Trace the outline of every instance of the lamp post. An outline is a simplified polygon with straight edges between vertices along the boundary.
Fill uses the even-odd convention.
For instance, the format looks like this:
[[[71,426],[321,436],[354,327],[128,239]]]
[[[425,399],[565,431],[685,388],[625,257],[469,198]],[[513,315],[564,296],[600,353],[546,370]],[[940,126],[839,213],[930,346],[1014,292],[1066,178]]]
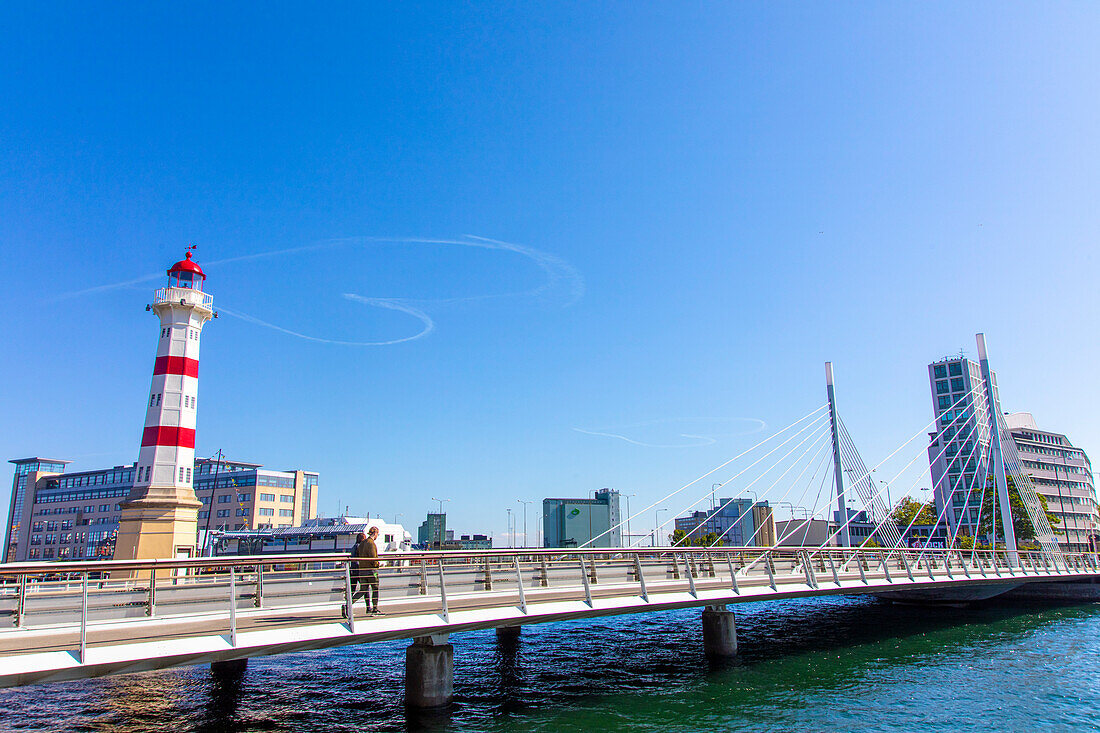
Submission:
[[[717,506],[716,499],[715,489],[723,486],[723,483],[713,483],[711,491],[711,500],[712,498],[711,507],[711,512],[713,513]]]
[[[394,524],[397,525],[398,523],[398,518],[404,515],[402,514],[404,513],[398,513],[396,514],[395,515]]]
[[[533,501],[525,500],[517,500],[517,502],[523,504],[524,533],[524,537],[523,546],[525,549],[528,545],[527,524],[527,509],[526,511],[527,504],[533,503]]]
[[[626,501],[626,511],[627,515],[626,522],[626,543],[624,546],[628,547],[631,546],[630,521],[631,515],[629,505],[629,499],[638,495],[634,493],[632,494],[622,494]]]
[[[659,508],[655,510],[655,546],[660,546],[661,544],[660,534],[659,513],[670,511],[666,508]]]
[[[510,507],[506,508],[507,516],[507,526],[509,534],[510,540],[510,548],[514,548],[514,532],[512,522],[512,511]]]

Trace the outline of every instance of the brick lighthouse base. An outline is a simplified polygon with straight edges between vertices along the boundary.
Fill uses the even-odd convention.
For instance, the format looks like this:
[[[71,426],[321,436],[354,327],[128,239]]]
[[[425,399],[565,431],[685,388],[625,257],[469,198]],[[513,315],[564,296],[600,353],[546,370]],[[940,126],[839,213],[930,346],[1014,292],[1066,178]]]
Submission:
[[[181,490],[175,487],[161,488],[150,486],[140,498],[129,499],[123,503],[120,524],[116,540],[115,560],[137,560],[191,557],[196,556],[197,512],[202,505],[191,490]]]

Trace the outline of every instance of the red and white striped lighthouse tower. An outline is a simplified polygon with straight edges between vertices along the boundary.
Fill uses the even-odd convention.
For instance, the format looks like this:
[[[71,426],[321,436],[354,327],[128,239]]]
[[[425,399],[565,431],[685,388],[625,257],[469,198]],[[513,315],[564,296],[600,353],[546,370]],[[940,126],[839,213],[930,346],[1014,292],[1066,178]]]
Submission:
[[[123,503],[114,559],[143,559],[191,556],[195,555],[198,502],[193,489],[193,477],[200,340],[203,326],[214,315],[212,295],[203,291],[205,276],[200,266],[194,262],[189,247],[185,258],[169,268],[167,286],[155,291],[153,303],[149,307],[160,319],[158,345],[133,490]]]

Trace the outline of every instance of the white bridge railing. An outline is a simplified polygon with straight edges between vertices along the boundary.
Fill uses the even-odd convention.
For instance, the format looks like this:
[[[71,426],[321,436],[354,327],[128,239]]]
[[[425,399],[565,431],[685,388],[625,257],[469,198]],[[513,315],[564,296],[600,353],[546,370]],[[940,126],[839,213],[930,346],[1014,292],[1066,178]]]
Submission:
[[[700,601],[728,597],[727,602],[794,591],[855,593],[932,583],[983,583],[1028,582],[1057,576],[1100,576],[1098,555],[1018,551],[1019,561],[1003,552],[943,550],[880,550],[845,548],[646,548],[642,549],[552,550],[532,549],[384,554],[377,570],[380,600],[388,621],[434,613],[447,623],[455,612],[512,607],[526,614],[541,604],[580,601],[589,609],[603,600],[629,598],[648,604],[654,597],[675,594]],[[0,659],[36,651],[25,639],[27,630],[61,634],[79,663],[84,663],[90,646],[120,643],[118,638],[97,640],[94,634],[127,623],[149,629],[121,637],[155,638],[158,621],[180,621],[172,636],[226,634],[235,647],[242,615],[248,616],[251,629],[261,628],[266,610],[285,627],[291,614],[300,613],[299,624],[338,623],[356,634],[353,587],[357,575],[348,556],[315,554],[130,561],[23,563],[0,565]],[[208,626],[184,624],[191,619],[205,620]]]

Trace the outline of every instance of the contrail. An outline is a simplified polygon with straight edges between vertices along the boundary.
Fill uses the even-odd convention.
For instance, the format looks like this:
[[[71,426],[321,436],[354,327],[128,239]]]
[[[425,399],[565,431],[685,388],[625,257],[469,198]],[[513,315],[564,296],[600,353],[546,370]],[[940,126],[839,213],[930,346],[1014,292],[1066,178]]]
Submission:
[[[417,340],[431,333],[435,327],[434,321],[427,314],[420,310],[407,305],[396,299],[378,298],[370,298],[346,292],[342,297],[369,305],[399,311],[414,316],[422,322],[423,328],[414,335],[397,339],[382,341],[348,341],[318,337],[291,330],[244,313],[230,310],[220,306],[218,311],[251,323],[273,329],[282,333],[315,342],[335,345],[352,346],[385,346]]]
[[[320,343],[351,346],[380,346],[398,344],[423,338],[434,330],[436,324],[425,311],[410,304],[415,303],[419,305],[442,304],[510,297],[545,297],[559,292],[562,296],[561,307],[568,307],[576,303],[584,294],[584,280],[573,266],[561,258],[524,245],[465,234],[463,239],[361,236],[329,239],[314,244],[235,256],[206,262],[208,267],[333,248],[341,246],[394,244],[399,245],[425,245],[470,247],[516,253],[533,261],[544,273],[546,282],[528,291],[438,299],[394,298],[378,298],[345,292],[344,297],[370,306],[386,308],[406,313],[420,320],[424,327],[413,336],[381,341],[351,341],[323,338],[295,331],[242,312],[219,306],[220,312],[285,334]],[[163,274],[157,273],[124,281],[87,288],[55,296],[60,300],[134,286],[162,278]]]
[[[668,449],[702,447],[717,443],[719,439],[746,435],[763,431],[766,427],[766,422],[757,418],[675,418],[671,419],[660,419],[620,426],[613,429],[622,430],[665,423],[686,422],[730,422],[736,420],[755,423],[755,427],[751,429],[732,433],[718,433],[705,435],[688,433],[678,433],[677,437],[698,441],[692,443],[670,444],[660,444],[643,442],[626,436],[619,433],[584,429],[573,426],[572,430],[583,434],[620,440],[635,446]]]

